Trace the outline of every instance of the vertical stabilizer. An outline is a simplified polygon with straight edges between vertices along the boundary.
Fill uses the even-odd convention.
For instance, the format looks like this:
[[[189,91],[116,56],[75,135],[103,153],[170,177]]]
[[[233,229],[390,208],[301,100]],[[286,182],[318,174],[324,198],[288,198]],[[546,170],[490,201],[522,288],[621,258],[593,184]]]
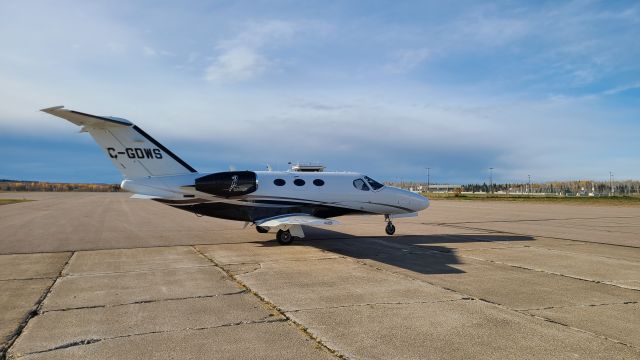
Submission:
[[[83,132],[88,132],[104,151],[125,178],[132,179],[153,176],[179,175],[193,173],[197,171],[141,129],[128,120],[112,117],[105,117],[92,115],[66,109],[61,106],[41,110],[47,113],[67,120],[81,127]]]

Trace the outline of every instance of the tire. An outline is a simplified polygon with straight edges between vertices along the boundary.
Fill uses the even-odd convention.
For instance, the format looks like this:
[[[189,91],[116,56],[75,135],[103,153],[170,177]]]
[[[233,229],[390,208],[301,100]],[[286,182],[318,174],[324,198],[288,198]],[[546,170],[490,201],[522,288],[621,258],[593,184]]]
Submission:
[[[256,224],[256,229],[258,233],[268,233],[269,229],[264,227],[258,226]]]
[[[282,245],[288,245],[292,243],[294,239],[289,230],[283,231],[284,230],[279,230],[276,235],[276,238],[278,242]]]
[[[393,235],[395,232],[395,227],[392,223],[388,223],[386,227],[385,226],[385,231],[387,235]]]

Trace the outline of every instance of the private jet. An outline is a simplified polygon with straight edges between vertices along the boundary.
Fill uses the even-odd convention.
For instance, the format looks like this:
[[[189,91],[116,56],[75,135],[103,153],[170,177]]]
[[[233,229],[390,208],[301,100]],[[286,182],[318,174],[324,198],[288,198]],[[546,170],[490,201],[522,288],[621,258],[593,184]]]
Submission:
[[[225,171],[213,173],[200,173],[132,122],[118,117],[92,115],[56,106],[41,111],[62,118],[81,127],[80,132],[88,132],[99,145],[123,176],[121,188],[134,194],[132,198],[149,199],[202,216],[207,216],[245,222],[245,226],[252,224],[260,234],[274,230],[278,243],[285,245],[305,236],[302,226],[319,226],[340,224],[333,217],[351,214],[370,214],[383,215],[386,223],[385,232],[389,235],[395,234],[394,218],[415,216],[429,206],[429,200],[421,195],[405,190],[385,185],[365,175],[353,172],[326,172],[323,166],[296,164],[287,171]]]

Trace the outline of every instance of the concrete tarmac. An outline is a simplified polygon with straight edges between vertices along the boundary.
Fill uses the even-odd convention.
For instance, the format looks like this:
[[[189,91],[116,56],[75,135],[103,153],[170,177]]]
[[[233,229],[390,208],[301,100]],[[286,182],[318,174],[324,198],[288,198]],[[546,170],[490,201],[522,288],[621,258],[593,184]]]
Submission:
[[[152,201],[129,199],[129,193],[1,193],[0,198],[30,198],[36,201],[0,206],[0,355],[12,359],[266,358],[459,359],[473,358],[594,359],[640,359],[640,207],[465,201],[436,201],[418,217],[396,220],[396,236],[385,236],[382,216],[350,216],[341,218],[343,226],[305,229],[308,237],[289,246],[278,246],[272,234],[260,234],[240,223],[196,216]]]

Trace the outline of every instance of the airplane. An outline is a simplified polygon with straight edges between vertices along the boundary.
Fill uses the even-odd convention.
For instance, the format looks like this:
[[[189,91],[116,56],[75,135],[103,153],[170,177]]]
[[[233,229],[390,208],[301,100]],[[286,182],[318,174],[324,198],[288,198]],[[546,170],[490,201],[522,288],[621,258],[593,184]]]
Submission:
[[[134,194],[132,198],[149,199],[202,216],[207,216],[245,222],[245,227],[252,223],[260,234],[275,230],[277,241],[284,246],[305,235],[302,226],[336,225],[341,223],[331,218],[349,214],[371,214],[384,215],[386,224],[385,231],[389,236],[395,234],[394,218],[415,216],[429,206],[429,199],[420,195],[406,190],[384,185],[363,174],[352,172],[324,172],[322,167],[299,165],[288,171],[225,171],[213,173],[200,173],[129,120],[110,116],[97,116],[56,106],[40,110],[49,114],[65,119],[81,127],[80,132],[88,132],[99,145],[124,177],[120,188]]]

